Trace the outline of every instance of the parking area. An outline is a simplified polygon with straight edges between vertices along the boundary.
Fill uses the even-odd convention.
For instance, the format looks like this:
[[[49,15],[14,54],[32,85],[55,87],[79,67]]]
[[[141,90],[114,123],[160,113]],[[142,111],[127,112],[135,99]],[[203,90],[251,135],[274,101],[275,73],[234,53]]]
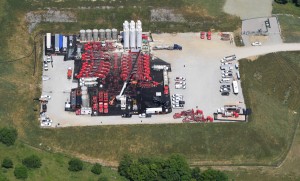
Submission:
[[[182,94],[185,102],[184,110],[188,109],[197,108],[203,110],[205,116],[211,115],[215,112],[217,108],[229,104],[237,104],[245,108],[240,82],[239,80],[239,92],[236,96],[231,91],[229,96],[222,96],[220,92],[220,82],[222,75],[220,68],[221,63],[220,60],[224,57],[235,53],[234,50],[235,46],[228,41],[221,41],[219,34],[213,34],[212,39],[210,40],[199,38],[199,33],[185,33],[176,35],[168,34],[153,35],[154,43],[152,44],[168,44],[177,43],[183,46],[183,51],[170,51],[166,50],[160,51],[153,51],[154,56],[156,56],[170,63],[172,67],[172,72],[169,73],[170,81],[170,94]],[[175,89],[175,82],[174,78],[182,76],[186,79],[186,89]],[[173,113],[182,111],[182,109],[173,109]],[[232,82],[231,80],[227,85],[231,86]],[[236,61],[232,61],[233,68]],[[235,74],[234,70],[233,74]]]
[[[261,42],[263,46],[264,45],[277,44],[282,43],[282,39],[280,33],[281,32],[279,23],[276,17],[262,17],[264,18],[259,18],[247,19],[242,21],[242,36],[245,46],[250,46],[254,42]]]

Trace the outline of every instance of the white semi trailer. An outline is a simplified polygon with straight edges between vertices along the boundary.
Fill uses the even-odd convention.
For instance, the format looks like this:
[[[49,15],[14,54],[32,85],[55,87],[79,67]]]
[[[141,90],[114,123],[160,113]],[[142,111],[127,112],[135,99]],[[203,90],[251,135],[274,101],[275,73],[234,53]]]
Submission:
[[[232,83],[233,89],[234,94],[238,94],[239,90],[238,89],[238,83],[235,79]]]

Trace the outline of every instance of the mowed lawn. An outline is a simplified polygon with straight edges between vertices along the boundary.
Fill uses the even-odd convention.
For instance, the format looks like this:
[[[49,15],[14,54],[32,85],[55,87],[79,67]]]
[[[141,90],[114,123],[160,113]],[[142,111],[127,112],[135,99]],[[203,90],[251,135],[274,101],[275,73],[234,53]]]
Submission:
[[[43,130],[40,134],[41,140],[50,147],[54,148],[75,154],[83,154],[87,156],[104,159],[108,161],[117,161],[125,154],[129,153],[136,157],[143,156],[160,156],[164,157],[172,153],[181,153],[187,157],[192,165],[228,164],[247,165],[276,165],[284,158],[291,143],[291,140],[295,130],[295,126],[299,120],[300,104],[300,81],[299,77],[300,69],[299,63],[297,59],[300,55],[298,52],[275,53],[264,56],[255,61],[241,60],[240,67],[243,89],[246,100],[246,105],[251,108],[253,113],[250,117],[249,123],[205,124],[151,125],[115,126],[105,126],[66,128],[54,130]]]

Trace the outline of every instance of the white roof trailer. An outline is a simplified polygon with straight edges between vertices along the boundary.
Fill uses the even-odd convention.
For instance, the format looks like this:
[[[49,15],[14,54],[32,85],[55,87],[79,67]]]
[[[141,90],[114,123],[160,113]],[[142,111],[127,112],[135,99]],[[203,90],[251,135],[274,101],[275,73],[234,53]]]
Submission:
[[[234,94],[238,94],[239,90],[238,89],[238,83],[235,79],[232,83],[233,89]]]
[[[51,33],[46,33],[46,48],[49,49],[51,48]]]
[[[63,36],[63,51],[66,51],[67,49],[67,36]]]
[[[55,51],[58,52],[59,52],[59,34],[55,34]]]

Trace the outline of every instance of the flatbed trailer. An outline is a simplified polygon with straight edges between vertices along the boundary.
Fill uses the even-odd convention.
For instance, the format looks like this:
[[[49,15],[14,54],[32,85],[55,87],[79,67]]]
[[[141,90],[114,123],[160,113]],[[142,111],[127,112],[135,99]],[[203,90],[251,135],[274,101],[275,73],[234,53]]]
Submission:
[[[214,116],[214,120],[225,121],[229,121],[242,122],[246,122],[247,120],[247,116],[245,115],[240,115],[237,117],[225,117],[221,114],[215,113]]]

